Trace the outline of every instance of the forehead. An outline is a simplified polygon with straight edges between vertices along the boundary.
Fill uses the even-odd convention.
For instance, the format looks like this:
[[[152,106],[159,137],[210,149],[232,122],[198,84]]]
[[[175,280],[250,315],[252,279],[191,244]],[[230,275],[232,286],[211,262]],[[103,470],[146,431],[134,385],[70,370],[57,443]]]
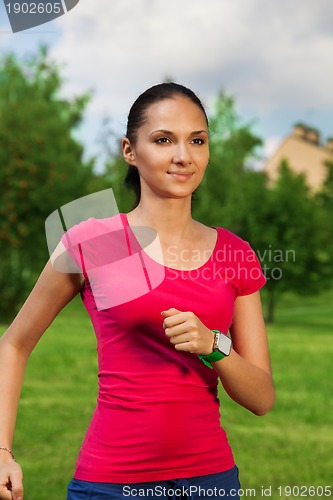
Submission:
[[[143,126],[148,128],[157,126],[159,128],[167,128],[170,130],[174,128],[185,127],[192,130],[207,129],[207,125],[206,118],[202,110],[188,98],[184,96],[174,96],[174,97],[161,100],[150,105],[147,109],[145,119]]]

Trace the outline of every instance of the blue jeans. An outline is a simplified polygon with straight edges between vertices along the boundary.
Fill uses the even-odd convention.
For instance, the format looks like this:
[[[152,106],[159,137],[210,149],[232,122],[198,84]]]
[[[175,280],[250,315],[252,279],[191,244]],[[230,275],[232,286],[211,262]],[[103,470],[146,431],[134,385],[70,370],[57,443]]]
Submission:
[[[240,499],[238,492],[240,485],[238,477],[238,469],[236,465],[233,468],[227,471],[219,473],[183,479],[176,479],[164,481],[129,484],[106,483],[100,482],[89,482],[80,480],[72,479],[68,487],[68,493],[67,500],[147,500],[179,500],[183,499],[192,500],[210,500],[224,498],[228,498],[236,500]]]

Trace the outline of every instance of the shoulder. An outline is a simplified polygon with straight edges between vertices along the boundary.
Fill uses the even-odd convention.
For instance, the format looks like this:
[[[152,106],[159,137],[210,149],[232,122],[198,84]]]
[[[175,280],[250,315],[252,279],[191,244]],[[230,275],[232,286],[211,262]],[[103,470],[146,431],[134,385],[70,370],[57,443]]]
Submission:
[[[66,248],[77,245],[91,239],[123,228],[121,214],[117,214],[109,218],[97,219],[92,217],[73,225],[66,230],[61,239]]]
[[[225,228],[221,227],[215,227],[218,233],[218,240],[217,242],[218,246],[230,246],[230,248],[240,249],[245,251],[252,250],[249,242],[245,240],[233,232]]]
[[[229,280],[237,290],[237,296],[242,295],[248,295],[253,293],[261,288],[266,283],[266,279],[263,273],[260,262],[255,252],[248,242],[226,228],[217,227],[218,235],[218,239],[215,251],[215,260],[223,267],[225,272],[228,274]]]
[[[88,269],[96,266],[96,258],[99,265],[103,260],[103,255],[106,256],[106,249],[110,233],[116,234],[123,228],[121,214],[118,214],[108,218],[99,219],[92,217],[71,226],[62,234],[60,243],[52,256],[52,259],[58,270],[75,273],[79,272],[83,272]],[[69,253],[70,259],[66,258]]]

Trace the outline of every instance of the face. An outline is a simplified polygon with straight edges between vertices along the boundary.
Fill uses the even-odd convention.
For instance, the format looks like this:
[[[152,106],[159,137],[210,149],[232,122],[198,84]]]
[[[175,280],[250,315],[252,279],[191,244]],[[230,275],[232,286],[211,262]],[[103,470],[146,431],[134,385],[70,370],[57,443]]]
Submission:
[[[186,97],[176,96],[169,99],[165,99],[153,104],[147,109],[145,122],[138,131],[135,146],[126,139],[123,140],[123,153],[126,162],[138,168],[141,184],[141,197],[148,195],[170,198],[181,198],[188,197],[198,186],[202,179],[209,159],[208,132],[205,116],[201,109]]]

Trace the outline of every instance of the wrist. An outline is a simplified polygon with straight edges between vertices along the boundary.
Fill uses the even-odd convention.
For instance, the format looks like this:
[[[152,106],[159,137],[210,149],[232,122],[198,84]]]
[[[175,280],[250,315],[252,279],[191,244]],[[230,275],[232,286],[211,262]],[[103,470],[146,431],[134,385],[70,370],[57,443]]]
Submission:
[[[9,457],[13,460],[15,461],[15,458],[11,448],[6,447],[2,446],[0,446],[0,456],[3,457]]]
[[[211,363],[219,361],[230,355],[231,348],[232,344],[230,337],[223,333],[218,330],[211,330],[214,334],[214,338],[213,349],[212,353],[205,355],[200,355],[199,357],[203,363],[207,366],[212,369]]]

